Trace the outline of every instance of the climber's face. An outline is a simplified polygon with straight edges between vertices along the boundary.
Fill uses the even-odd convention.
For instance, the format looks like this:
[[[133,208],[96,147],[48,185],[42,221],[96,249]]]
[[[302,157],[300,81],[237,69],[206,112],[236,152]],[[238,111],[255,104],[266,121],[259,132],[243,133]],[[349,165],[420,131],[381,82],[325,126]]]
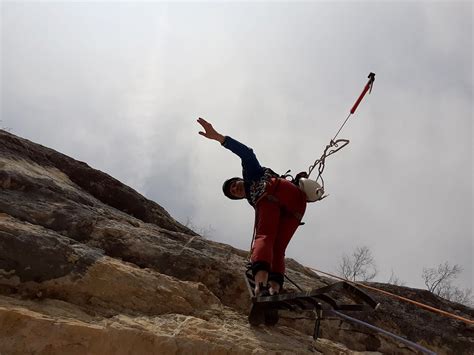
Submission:
[[[237,180],[232,183],[229,190],[230,190],[230,193],[235,197],[240,199],[245,197],[245,193],[244,184],[243,180]]]

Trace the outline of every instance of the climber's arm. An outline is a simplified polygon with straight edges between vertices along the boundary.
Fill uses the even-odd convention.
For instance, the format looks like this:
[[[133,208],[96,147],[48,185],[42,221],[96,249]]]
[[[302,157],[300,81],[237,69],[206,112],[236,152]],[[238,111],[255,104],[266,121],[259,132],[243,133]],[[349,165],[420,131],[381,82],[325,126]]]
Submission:
[[[205,131],[200,131],[199,133],[207,138],[219,141],[221,145],[228,149],[240,157],[242,161],[242,166],[247,172],[251,176],[254,174],[259,174],[262,168],[255,155],[252,149],[243,144],[229,136],[224,136],[219,133],[215,130],[211,124],[202,118],[200,118],[196,121],[201,124]]]

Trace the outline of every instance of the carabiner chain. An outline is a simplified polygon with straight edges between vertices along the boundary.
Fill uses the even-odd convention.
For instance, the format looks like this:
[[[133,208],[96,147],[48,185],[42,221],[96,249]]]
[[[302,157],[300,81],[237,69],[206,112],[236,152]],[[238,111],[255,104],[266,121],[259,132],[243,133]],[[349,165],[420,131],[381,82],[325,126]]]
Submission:
[[[340,139],[336,140],[331,140],[329,144],[326,147],[321,157],[314,162],[309,168],[308,173],[308,178],[317,165],[318,167],[318,176],[316,179],[317,183],[320,179],[321,182],[321,186],[324,190],[324,181],[322,177],[322,174],[325,168],[326,158],[335,153],[343,148],[348,144],[349,144],[349,140],[345,139]]]

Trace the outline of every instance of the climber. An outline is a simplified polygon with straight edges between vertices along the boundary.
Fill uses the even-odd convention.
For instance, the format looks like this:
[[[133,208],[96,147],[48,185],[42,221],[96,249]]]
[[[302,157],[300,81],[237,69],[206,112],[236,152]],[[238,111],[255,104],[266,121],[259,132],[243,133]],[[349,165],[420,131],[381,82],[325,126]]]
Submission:
[[[223,185],[223,193],[230,199],[236,200],[245,198],[255,210],[255,222],[254,241],[251,252],[251,267],[255,282],[255,296],[273,295],[279,293],[283,285],[285,268],[284,260],[286,247],[299,225],[306,208],[306,194],[290,181],[280,177],[270,169],[261,166],[252,149],[228,136],[224,136],[217,132],[210,123],[200,117],[197,121],[205,130],[198,133],[209,139],[218,141],[223,146],[237,155],[241,158],[243,171],[242,172],[243,178],[235,177],[226,180]]]

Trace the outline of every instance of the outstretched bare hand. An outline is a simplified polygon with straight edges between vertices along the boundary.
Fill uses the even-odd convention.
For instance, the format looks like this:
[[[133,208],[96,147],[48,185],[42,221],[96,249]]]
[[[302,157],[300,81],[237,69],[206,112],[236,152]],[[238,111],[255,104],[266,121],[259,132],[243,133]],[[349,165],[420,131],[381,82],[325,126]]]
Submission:
[[[225,137],[216,131],[211,124],[202,118],[200,118],[196,121],[204,128],[204,131],[200,131],[199,134],[209,139],[216,140],[220,142],[221,143],[223,143]]]

